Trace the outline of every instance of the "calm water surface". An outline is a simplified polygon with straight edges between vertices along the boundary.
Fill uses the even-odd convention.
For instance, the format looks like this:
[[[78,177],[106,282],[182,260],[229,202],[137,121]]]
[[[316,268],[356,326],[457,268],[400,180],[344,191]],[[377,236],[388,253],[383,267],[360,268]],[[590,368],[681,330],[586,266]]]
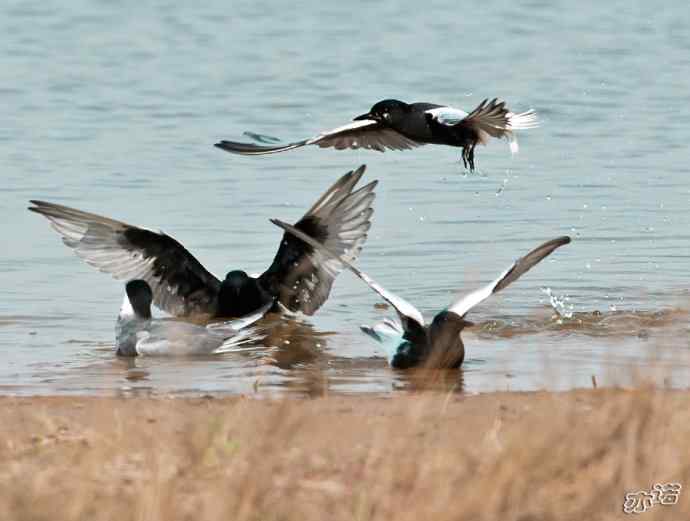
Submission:
[[[294,1],[291,5],[216,1],[179,5],[168,2],[39,2],[9,0],[0,7],[2,75],[0,86],[0,148],[2,155],[0,298],[0,393],[266,393],[387,392],[425,387],[431,381],[468,392],[592,386],[593,374],[599,385],[626,385],[639,376],[672,386],[687,386],[690,375],[690,149],[690,11],[683,1],[668,2],[661,11],[644,2],[487,2],[470,10],[448,0],[419,3]],[[332,180],[361,163],[368,163],[367,179],[380,179],[373,227],[359,265],[431,316],[456,295],[494,277],[516,257],[546,239],[568,233],[574,240],[502,294],[476,309],[470,318],[480,325],[464,334],[468,359],[461,375],[421,377],[390,371],[377,346],[359,332],[358,326],[390,315],[373,293],[347,273],[338,278],[329,301],[315,317],[274,321],[265,351],[195,360],[114,359],[113,330],[123,285],[85,265],[64,247],[44,219],[25,210],[29,198],[47,199],[174,234],[216,275],[235,267],[258,273],[270,264],[281,236],[267,219],[297,220]],[[247,130],[291,140],[342,124],[383,98],[448,103],[468,109],[490,96],[503,96],[514,110],[537,109],[544,125],[521,136],[522,153],[512,159],[504,142],[478,149],[478,174],[463,175],[457,150],[435,147],[395,153],[309,149],[259,158],[231,156],[211,147],[217,139],[238,139]],[[550,289],[569,318],[559,317],[542,288]]]

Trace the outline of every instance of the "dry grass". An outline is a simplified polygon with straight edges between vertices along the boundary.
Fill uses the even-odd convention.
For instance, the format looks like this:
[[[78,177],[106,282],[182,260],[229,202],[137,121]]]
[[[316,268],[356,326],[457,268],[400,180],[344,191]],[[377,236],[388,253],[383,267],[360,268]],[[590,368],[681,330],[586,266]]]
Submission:
[[[642,517],[646,520],[690,519],[690,393],[654,390],[620,391],[594,390],[563,393],[492,394],[470,397],[429,394],[388,398],[339,397],[282,401],[242,399],[1,398],[0,457],[0,519],[63,520],[302,520],[499,520],[506,521],[635,519],[622,513],[624,492],[649,488],[655,482],[678,481],[685,486],[677,506],[655,506]]]

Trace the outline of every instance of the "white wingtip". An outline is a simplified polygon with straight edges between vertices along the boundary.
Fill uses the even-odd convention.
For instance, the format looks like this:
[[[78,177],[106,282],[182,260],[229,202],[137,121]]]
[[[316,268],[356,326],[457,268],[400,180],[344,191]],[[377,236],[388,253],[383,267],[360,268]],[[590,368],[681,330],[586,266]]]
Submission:
[[[510,130],[525,130],[538,127],[540,124],[536,112],[531,109],[527,111],[519,114],[510,113],[507,115],[509,127]]]

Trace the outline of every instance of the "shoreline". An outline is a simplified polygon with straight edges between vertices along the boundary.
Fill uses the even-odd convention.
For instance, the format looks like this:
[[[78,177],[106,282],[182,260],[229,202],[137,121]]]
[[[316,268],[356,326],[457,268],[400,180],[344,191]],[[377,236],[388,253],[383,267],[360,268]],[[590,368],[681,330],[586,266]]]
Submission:
[[[0,396],[2,423],[0,430],[0,509],[3,519],[207,519],[325,519],[373,519],[616,519],[621,519],[625,493],[648,489],[656,482],[680,482],[684,488],[676,505],[656,505],[646,515],[648,519],[679,519],[690,510],[690,459],[686,448],[690,433],[690,391],[643,388],[631,390],[600,389],[553,392],[503,392],[474,395],[425,393],[388,397],[334,396],[301,400],[242,397],[186,398],[174,396],[150,398],[62,396],[42,397]]]

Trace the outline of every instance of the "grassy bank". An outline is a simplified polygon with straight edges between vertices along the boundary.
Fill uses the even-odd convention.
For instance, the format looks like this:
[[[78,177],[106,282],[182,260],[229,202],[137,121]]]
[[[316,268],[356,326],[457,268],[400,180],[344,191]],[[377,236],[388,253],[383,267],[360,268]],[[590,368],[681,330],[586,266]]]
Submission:
[[[335,397],[310,400],[82,398],[0,398],[0,519],[91,520],[360,520],[602,520],[632,518],[621,511],[625,492],[649,488],[656,482],[680,482],[685,487],[676,506],[657,505],[643,515],[645,520],[689,519],[690,500],[690,392],[642,390],[636,391],[591,390],[563,393],[500,393],[468,397],[437,394],[388,398]]]

